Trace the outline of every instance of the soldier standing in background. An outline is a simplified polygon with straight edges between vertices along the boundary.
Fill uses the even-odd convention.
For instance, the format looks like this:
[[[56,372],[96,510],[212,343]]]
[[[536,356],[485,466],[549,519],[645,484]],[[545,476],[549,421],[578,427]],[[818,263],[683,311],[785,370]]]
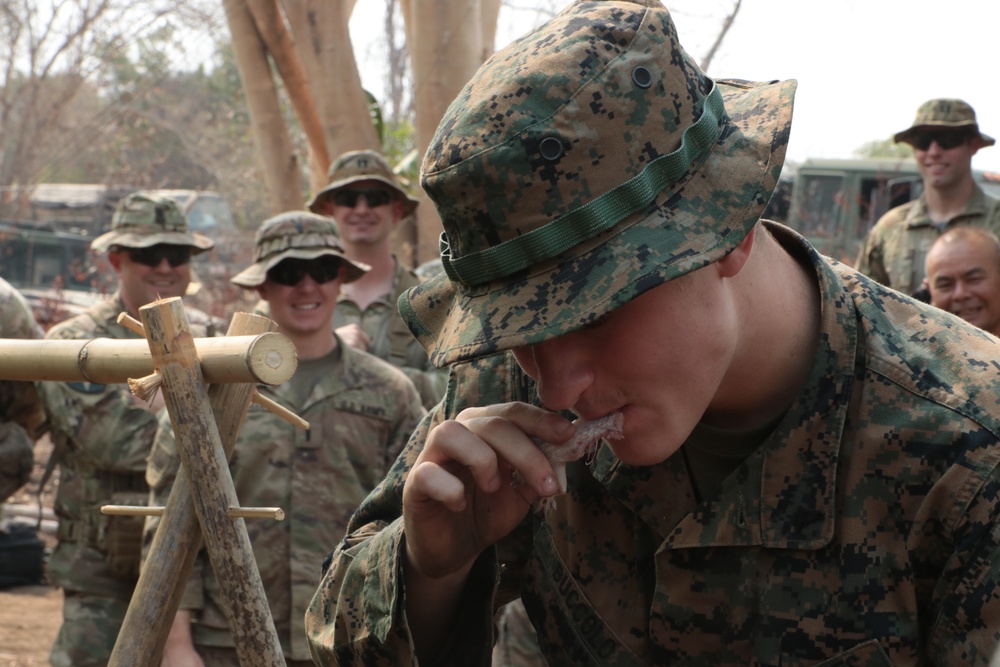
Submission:
[[[296,346],[299,363],[293,378],[280,386],[259,386],[259,392],[309,421],[310,427],[304,432],[257,405],[252,405],[235,447],[231,467],[235,488],[242,506],[280,506],[287,516],[283,521],[247,520],[248,533],[283,651],[289,666],[312,665],[303,626],[305,611],[319,583],[322,562],[342,539],[351,514],[385,474],[425,412],[414,386],[400,370],[372,355],[348,346],[333,332],[332,317],[341,285],[360,279],[368,268],[345,257],[334,219],[298,210],[267,219],[256,234],[255,263],[231,280],[242,288],[254,289],[269,305],[270,316]],[[203,550],[183,597],[164,650],[164,665],[239,666],[219,587]],[[180,462],[170,421],[163,414],[147,471],[155,505],[165,505]],[[147,522],[147,544],[158,521]]]
[[[142,522],[131,517],[106,517],[99,512],[103,504],[146,504],[149,490],[145,480],[146,461],[156,430],[156,412],[164,406],[161,393],[148,405],[133,396],[125,384],[99,385],[87,382],[39,382],[38,386],[52,431],[54,463],[60,465],[60,480],[54,507],[59,520],[57,545],[48,563],[49,578],[64,591],[63,621],[50,655],[53,667],[106,667],[138,577]],[[190,281],[190,256],[213,247],[212,240],[188,230],[186,218],[173,200],[147,197],[137,193],[121,199],[113,215],[111,231],[93,240],[91,249],[105,253],[118,279],[118,290],[109,299],[53,327],[46,336],[50,339],[138,338],[116,321],[123,310],[138,320],[139,308],[160,298],[183,296]],[[210,319],[203,312],[187,309],[194,336],[214,335]]]
[[[334,325],[338,333],[349,345],[368,352],[404,370],[417,387],[425,407],[431,407],[441,398],[447,379],[447,373],[436,369],[429,363],[426,353],[413,337],[398,313],[397,300],[403,292],[421,281],[416,274],[401,263],[392,251],[391,236],[402,220],[413,214],[419,202],[403,189],[383,156],[369,149],[344,153],[333,162],[329,170],[330,183],[309,202],[309,209],[316,213],[333,217],[338,224],[346,253],[351,260],[370,265],[371,270],[355,282],[345,285],[334,315]]]
[[[924,283],[928,291],[932,305],[957,315],[963,319],[995,335],[1000,336],[1000,240],[991,232],[980,227],[958,226],[948,230],[932,244],[926,259],[926,276]]]
[[[33,443],[41,434],[40,429],[44,419],[41,403],[33,383],[4,380],[0,382],[0,504],[6,500],[30,479],[34,464]],[[13,339],[41,339],[45,334],[36,321],[29,306],[20,293],[5,280],[0,279],[0,338]]]
[[[886,286],[911,296],[921,288],[924,276],[925,258],[932,243],[946,229],[960,224],[984,227],[1000,235],[1000,203],[985,194],[974,181],[971,164],[973,155],[981,148],[994,145],[995,139],[979,131],[974,110],[965,101],[954,99],[932,99],[919,106],[913,126],[896,134],[893,140],[910,144],[923,182],[923,192],[919,198],[888,211],[868,233],[855,264],[857,269]]]

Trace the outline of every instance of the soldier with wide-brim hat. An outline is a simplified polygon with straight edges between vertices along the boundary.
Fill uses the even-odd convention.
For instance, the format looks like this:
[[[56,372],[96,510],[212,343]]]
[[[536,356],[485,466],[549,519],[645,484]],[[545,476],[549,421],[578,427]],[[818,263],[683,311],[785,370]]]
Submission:
[[[231,282],[243,288],[255,288],[264,283],[268,271],[286,259],[312,260],[324,257],[336,258],[346,269],[344,281],[349,282],[357,279],[368,270],[368,266],[348,259],[344,253],[336,223],[333,219],[306,211],[289,211],[267,219],[255,233],[254,263],[232,278]]]
[[[935,98],[921,104],[910,127],[895,134],[894,141],[912,145],[914,161],[922,180],[922,189],[918,196],[884,213],[866,234],[854,264],[857,269],[884,285],[924,300],[928,298],[924,287],[926,255],[938,237],[947,230],[959,226],[977,226],[1000,235],[1000,202],[989,194],[977,183],[972,166],[973,158],[981,148],[994,146],[996,140],[979,129],[974,109],[965,100],[950,98]]]
[[[437,365],[451,364],[448,389],[382,483],[357,510],[305,615],[313,657],[321,665],[492,665],[499,606],[520,597],[546,665],[703,665],[910,664],[922,657],[941,665],[984,664],[1000,640],[1000,406],[1000,341],[945,312],[905,297],[826,257],[792,229],[760,218],[780,174],[790,132],[794,82],[713,81],[681,47],[669,11],[657,0],[576,0],[545,24],[490,57],[446,111],[422,164],[422,183],[443,221],[442,273],[406,292],[399,307]]]
[[[176,203],[172,199],[152,197],[141,193],[134,193],[125,197],[116,208],[112,217],[111,230],[95,238],[91,243],[92,250],[103,253],[115,246],[130,248],[145,248],[160,244],[190,246],[193,254],[198,254],[214,247],[214,241],[206,236],[189,230],[187,218]]]
[[[382,155],[374,150],[357,150],[347,152],[338,157],[331,165],[328,172],[329,183],[313,197],[307,206],[310,211],[323,214],[323,202],[336,191],[349,185],[365,181],[374,181],[379,182],[390,188],[401,203],[403,218],[412,215],[420,202],[401,185],[399,178]]]
[[[912,143],[913,136],[923,131],[934,130],[966,130],[972,135],[977,135],[982,142],[982,146],[991,146],[995,144],[995,139],[981,132],[978,126],[974,109],[968,103],[960,99],[940,98],[926,101],[919,107],[912,125],[908,128],[894,134],[894,142]]]

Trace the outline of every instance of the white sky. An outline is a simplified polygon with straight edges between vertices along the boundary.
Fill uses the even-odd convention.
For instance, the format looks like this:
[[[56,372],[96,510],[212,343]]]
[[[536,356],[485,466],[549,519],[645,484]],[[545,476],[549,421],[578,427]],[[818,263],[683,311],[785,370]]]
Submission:
[[[845,158],[867,141],[884,139],[911,124],[918,106],[929,98],[958,96],[975,107],[981,130],[1000,140],[1000,59],[997,55],[1000,0],[984,0],[743,0],[739,13],[709,69],[711,76],[754,80],[793,79],[799,80],[788,159],[799,162],[810,157]],[[725,15],[730,12],[735,0],[679,0],[665,3],[672,11],[682,44],[697,61],[707,53]],[[358,63],[377,62],[378,58],[365,58],[372,21],[379,25],[385,8],[375,0],[359,0],[350,24]],[[497,49],[546,19],[540,11],[503,7],[499,21]],[[1000,144],[981,150],[973,159],[973,168],[1000,172]],[[517,5],[563,8],[569,0],[508,0]],[[372,80],[379,74],[362,68],[363,84],[378,95],[382,85]]]

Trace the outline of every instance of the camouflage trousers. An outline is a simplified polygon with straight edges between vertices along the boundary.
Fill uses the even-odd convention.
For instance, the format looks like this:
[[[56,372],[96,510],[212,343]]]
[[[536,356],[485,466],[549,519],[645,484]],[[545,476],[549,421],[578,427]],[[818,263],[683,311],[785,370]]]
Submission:
[[[204,663],[204,667],[240,667],[238,656],[235,648],[223,647],[212,647],[197,645],[197,650]],[[286,667],[314,667],[313,660],[298,661],[286,659]]]
[[[50,659],[52,667],[106,667],[108,663],[128,607],[126,600],[64,590],[63,621],[50,653]]]

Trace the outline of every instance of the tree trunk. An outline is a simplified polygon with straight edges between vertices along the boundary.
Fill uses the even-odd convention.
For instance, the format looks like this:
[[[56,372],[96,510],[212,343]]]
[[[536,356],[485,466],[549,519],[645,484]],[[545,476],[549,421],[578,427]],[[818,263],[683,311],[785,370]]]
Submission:
[[[380,142],[372,122],[353,51],[349,30],[349,18],[355,4],[353,0],[285,0],[284,5],[289,23],[296,38],[295,46],[308,74],[331,160],[346,151],[357,149],[380,149]]]
[[[325,139],[306,73],[294,47],[294,40],[287,30],[284,18],[276,0],[246,0],[249,9],[266,49],[272,56],[308,142],[310,150],[310,179],[313,186],[325,184],[325,177],[330,160]]]
[[[271,209],[274,214],[303,208],[304,197],[301,189],[299,164],[278,101],[278,96],[265,49],[245,0],[224,0],[223,4],[232,36],[232,42],[250,113],[256,144],[260,153]]]
[[[492,41],[499,4],[497,0],[405,0],[402,4],[407,27],[407,37],[413,71],[417,145],[420,156],[424,154],[447,108],[492,50],[487,51],[486,40]],[[422,205],[418,209],[418,243],[416,251],[419,263],[438,256],[438,240],[441,230],[440,218],[421,190]],[[476,25],[480,29],[468,29]]]

